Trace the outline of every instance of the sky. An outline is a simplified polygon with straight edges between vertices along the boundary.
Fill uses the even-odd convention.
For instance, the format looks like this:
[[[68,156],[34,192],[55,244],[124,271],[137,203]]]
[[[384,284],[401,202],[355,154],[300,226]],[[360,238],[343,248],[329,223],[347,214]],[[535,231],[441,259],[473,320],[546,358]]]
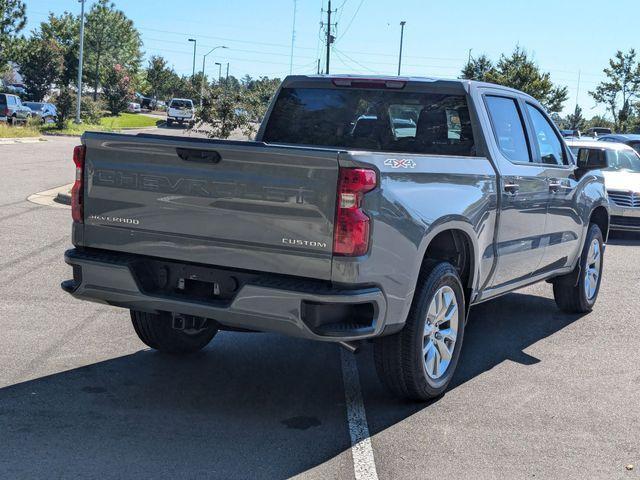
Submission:
[[[617,50],[640,49],[640,6],[637,0],[611,0],[607,2],[587,0],[459,0],[455,2],[443,0],[331,0],[336,37],[331,56],[331,73],[396,74],[397,68],[401,21],[405,21],[402,75],[456,78],[470,53],[475,57],[484,53],[496,61],[502,53],[510,53],[517,44],[526,49],[545,71],[549,71],[554,82],[568,87],[569,99],[565,104],[564,114],[574,109],[577,100],[587,117],[604,112],[588,94],[604,76],[602,71]],[[292,33],[295,6],[295,36],[292,73],[315,74],[317,58],[322,58],[323,69],[325,52],[319,22],[326,19],[327,0],[182,0],[113,0],[116,6],[134,21],[141,34],[146,60],[152,55],[163,55],[179,74],[191,74],[193,58],[193,45],[187,38],[197,38],[196,72],[202,69],[202,56],[215,46],[224,45],[229,49],[219,49],[207,57],[207,75],[217,75],[215,62],[221,62],[223,75],[228,61],[231,76],[284,76],[290,72]],[[51,10],[58,15],[66,10],[78,13],[80,6],[77,0],[26,0],[28,21],[27,31],[37,28]],[[87,8],[95,1],[87,0]]]

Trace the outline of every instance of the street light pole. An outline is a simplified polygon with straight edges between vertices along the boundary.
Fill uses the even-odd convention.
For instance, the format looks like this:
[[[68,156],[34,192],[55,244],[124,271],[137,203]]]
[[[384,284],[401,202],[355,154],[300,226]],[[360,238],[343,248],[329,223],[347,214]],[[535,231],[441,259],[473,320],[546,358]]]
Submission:
[[[219,67],[219,71],[218,82],[222,81],[221,80],[221,73],[222,63],[216,62],[215,61],[215,65],[218,65]]]
[[[202,76],[200,96],[200,107],[202,107],[203,101],[204,90],[205,74],[205,63],[206,57],[217,49],[222,48],[222,49],[226,49],[229,47],[222,45],[221,46],[217,46],[213,48],[203,56],[202,71]]]
[[[400,76],[401,72],[402,53],[403,49],[403,41],[404,27],[406,23],[406,21],[401,21],[400,24],[401,28],[400,45],[399,51],[398,70],[398,76]]]
[[[194,46],[193,55],[193,59],[192,78],[192,83],[194,82],[195,74],[195,66],[196,52],[197,40],[192,38],[189,38],[188,40],[189,42],[193,42]]]
[[[81,105],[82,87],[82,83],[83,55],[84,33],[85,16],[84,14],[85,0],[79,0],[79,3],[81,3],[81,16],[80,33],[79,56],[78,70],[77,87],[77,97],[76,114],[75,123],[77,124],[81,123]]]

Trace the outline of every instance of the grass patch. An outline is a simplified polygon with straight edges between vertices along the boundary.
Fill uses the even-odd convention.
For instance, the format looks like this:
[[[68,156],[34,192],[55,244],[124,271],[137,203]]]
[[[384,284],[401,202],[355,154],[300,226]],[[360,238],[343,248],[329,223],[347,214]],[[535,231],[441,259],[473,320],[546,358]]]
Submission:
[[[108,129],[137,128],[156,126],[158,119],[141,114],[122,113],[120,116],[104,117],[101,120],[101,126]]]
[[[37,128],[33,126],[28,124],[24,126],[11,126],[4,122],[0,122],[0,138],[18,138],[37,137],[41,135],[41,132]]]
[[[47,125],[42,127],[42,132],[56,133],[70,135],[81,135],[86,131],[116,131],[125,128],[142,128],[156,126],[159,120],[158,119],[139,114],[123,113],[121,115],[104,117],[100,120],[100,124],[76,124],[72,121],[68,121],[64,129],[57,129],[55,125]]]

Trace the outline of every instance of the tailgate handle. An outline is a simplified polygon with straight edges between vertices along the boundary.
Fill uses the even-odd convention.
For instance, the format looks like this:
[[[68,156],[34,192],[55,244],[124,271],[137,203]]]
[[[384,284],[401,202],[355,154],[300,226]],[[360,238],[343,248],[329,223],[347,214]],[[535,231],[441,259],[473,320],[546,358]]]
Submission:
[[[176,148],[176,153],[183,161],[187,161],[201,163],[219,163],[222,157],[219,152],[211,150],[204,150],[181,148]]]

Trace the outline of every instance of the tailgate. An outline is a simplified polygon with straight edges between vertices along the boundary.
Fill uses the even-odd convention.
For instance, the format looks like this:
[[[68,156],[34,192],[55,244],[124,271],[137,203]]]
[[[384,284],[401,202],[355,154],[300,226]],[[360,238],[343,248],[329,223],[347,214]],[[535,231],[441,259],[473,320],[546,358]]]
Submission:
[[[205,264],[319,278],[330,279],[339,153],[331,150],[267,145],[255,142],[220,141],[148,135],[134,136],[88,132],[82,139],[86,147],[84,226],[83,245],[92,247]]]

